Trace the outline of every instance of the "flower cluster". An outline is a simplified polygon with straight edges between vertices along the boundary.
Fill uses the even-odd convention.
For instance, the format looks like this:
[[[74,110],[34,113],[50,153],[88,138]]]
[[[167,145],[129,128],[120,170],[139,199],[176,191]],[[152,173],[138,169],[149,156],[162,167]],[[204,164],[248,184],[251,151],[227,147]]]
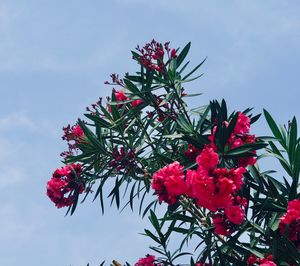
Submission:
[[[164,167],[156,172],[153,176],[152,183],[152,187],[157,193],[160,204],[163,200],[170,205],[172,205],[177,202],[177,197],[183,194],[186,194],[187,190],[187,186],[184,180],[184,174],[183,169],[184,167],[180,165],[180,163],[176,161]]]
[[[152,186],[158,196],[160,204],[163,200],[170,205],[175,204],[179,195],[186,195],[195,200],[195,204],[200,207],[204,207],[213,213],[213,222],[215,229],[215,233],[227,236],[231,234],[236,226],[242,224],[245,216],[244,209],[247,205],[247,200],[238,195],[243,185],[243,175],[246,171],[246,166],[255,163],[255,158],[251,157],[243,158],[239,160],[236,167],[219,167],[220,160],[215,143],[215,133],[217,129],[215,127],[211,136],[208,137],[211,143],[206,145],[201,151],[189,143],[188,150],[184,152],[185,156],[191,159],[196,157],[197,169],[193,170],[187,170],[185,174],[179,162],[175,162],[166,166],[155,173],[153,177]],[[227,144],[232,149],[238,147],[246,143],[250,143],[255,141],[254,135],[248,135],[250,130],[250,118],[239,111],[237,122]]]
[[[292,241],[296,246],[300,247],[300,200],[295,200],[289,201],[287,209],[287,213],[280,218],[279,229],[281,235],[287,235],[287,236],[291,242]]]
[[[152,255],[148,255],[144,258],[140,258],[136,264],[135,262],[135,266],[161,266],[161,264],[155,263],[156,258],[154,258],[156,257]]]
[[[275,262],[273,260],[273,256],[271,255],[269,255],[265,258],[257,258],[256,256],[252,255],[248,258],[247,263],[247,265],[250,266],[254,266],[258,265],[263,266],[276,266]]]
[[[168,57],[175,58],[177,57],[176,50],[174,49],[170,49],[169,46],[169,42],[168,42],[163,45],[160,43],[154,40],[153,39],[150,43],[146,43],[141,49],[138,45],[136,49],[139,53],[139,58],[138,58],[141,64],[146,67],[149,71],[151,71],[155,70],[159,72],[164,72],[165,70],[165,66],[163,62],[164,56],[166,52],[168,56]]]
[[[215,227],[216,233],[228,236],[231,232],[231,224],[238,225],[244,221],[244,208],[247,204],[246,200],[236,195],[243,183],[242,179],[245,168],[242,167],[229,169],[225,168],[217,168],[219,161],[219,156],[210,146],[206,146],[196,159],[198,166],[197,170],[187,170],[186,175],[186,180],[183,170],[184,167],[177,161],[162,168],[153,175],[152,188],[155,190],[160,202],[164,201],[170,205],[176,203],[178,196],[185,194],[194,199],[197,205],[208,209],[216,214],[213,220]]]
[[[47,190],[46,194],[51,200],[51,201],[55,203],[56,207],[60,208],[72,205],[74,200],[73,192],[76,190],[78,193],[82,193],[84,190],[84,186],[82,182],[76,181],[82,172],[82,168],[80,164],[70,164],[58,169],[56,169],[51,178],[47,183]]]
[[[78,148],[77,145],[83,141],[85,140],[85,135],[82,129],[79,125],[75,125],[73,126],[67,125],[69,126],[63,127],[64,134],[62,137],[63,140],[67,141],[68,147],[68,151],[61,153],[61,156],[65,158],[73,155],[77,152]]]
[[[119,147],[121,148],[115,147],[112,155],[113,159],[110,161],[109,166],[115,168],[119,171],[127,167],[129,167],[129,168],[134,166],[136,162],[135,161],[135,150],[130,150],[126,152],[124,148],[125,147]]]
[[[247,204],[246,200],[237,195],[243,184],[243,175],[246,170],[242,167],[228,169],[226,168],[218,168],[219,161],[219,157],[218,155],[211,146],[207,145],[196,159],[198,166],[197,170],[187,170],[186,177],[186,182],[188,185],[188,196],[195,199],[196,205],[203,207],[211,211],[215,214],[213,220],[215,228],[215,233],[223,235],[229,235],[232,231],[233,225],[240,225],[244,220],[244,208]]]

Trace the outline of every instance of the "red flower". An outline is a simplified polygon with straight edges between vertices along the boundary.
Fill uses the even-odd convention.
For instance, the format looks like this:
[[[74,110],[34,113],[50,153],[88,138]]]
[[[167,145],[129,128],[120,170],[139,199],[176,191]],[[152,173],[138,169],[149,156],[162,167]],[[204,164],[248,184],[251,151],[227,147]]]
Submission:
[[[113,94],[115,95],[116,101],[117,102],[121,102],[126,101],[131,99],[127,97],[124,91],[120,91],[113,89]],[[111,108],[111,107],[110,103],[107,103],[107,109],[110,113],[112,111]],[[117,104],[118,108],[122,108],[123,104],[121,103]],[[109,98],[108,99],[109,101]]]
[[[265,258],[258,258],[254,255],[251,255],[247,260],[247,265],[251,266],[257,263],[258,264],[261,266],[278,266],[274,263],[273,259],[273,257],[274,256],[270,255]]]
[[[287,213],[280,218],[279,229],[280,234],[284,235],[287,233],[288,239],[294,242],[299,242],[300,240],[300,200],[293,200],[288,203]]]
[[[256,256],[252,255],[250,255],[247,260],[247,265],[251,266],[257,262],[258,260]]]
[[[151,255],[148,255],[144,258],[140,258],[136,264],[135,262],[135,266],[155,266],[155,256]]]
[[[164,46],[160,43],[154,40],[153,39],[150,43],[146,43],[141,49],[138,45],[137,50],[140,53],[139,58],[139,62],[150,71],[157,70],[155,71],[162,72],[164,69],[163,58],[165,53],[164,49],[169,50],[168,46]]]
[[[214,230],[216,234],[220,235],[229,236],[231,234],[231,230],[230,229],[226,223],[221,215],[216,215],[214,219],[213,217],[213,224],[215,228]]]
[[[213,172],[214,175],[220,177],[218,178],[225,177],[233,181],[234,186],[234,191],[240,190],[243,184],[244,184],[243,179],[243,175],[246,171],[246,169],[242,167],[241,167],[234,169],[235,168],[230,169],[224,168],[216,168]]]
[[[51,200],[51,201],[55,203],[56,207],[60,208],[72,205],[73,203],[74,197],[72,193],[76,190],[80,193],[84,192],[84,187],[83,183],[78,183],[76,180],[82,171],[80,164],[72,164],[58,169],[54,172],[52,177],[47,183],[47,190],[46,194]]]
[[[259,260],[260,266],[278,266],[274,263],[273,259],[273,256],[271,255],[267,256],[266,258],[260,259]]]
[[[196,199],[197,206],[198,205],[204,207],[213,211],[217,211],[214,203],[214,199],[213,199],[216,189],[215,183],[213,177],[199,175],[199,172],[192,170],[188,170],[186,176],[186,181],[188,188],[188,195],[191,197]]]
[[[219,161],[219,157],[217,153],[214,150],[214,149],[208,146],[206,146],[202,151],[200,155],[196,158],[197,164],[205,168],[210,170],[214,168],[218,165]]]
[[[84,138],[85,136],[85,135],[82,129],[79,125],[77,125],[73,127],[72,132],[75,138],[80,139],[80,138]]]
[[[143,103],[143,100],[139,99],[135,100],[133,100],[131,104],[133,108],[134,108],[139,105]]]
[[[199,155],[200,151],[198,148],[191,144],[188,144],[188,149],[184,151],[184,155],[188,157],[191,161],[195,160],[198,155]]]
[[[188,170],[186,174],[186,182],[188,189],[188,195],[196,200],[197,205],[208,209],[215,212],[218,209],[222,209],[227,207],[233,204],[233,194],[240,189],[243,183],[242,178],[243,169],[233,169],[219,168],[215,169],[211,175],[209,173],[206,169],[199,165],[197,171],[193,170]],[[235,204],[244,204],[244,202],[240,203],[238,202]]]
[[[233,223],[237,225],[239,225],[243,223],[244,219],[244,210],[239,206],[230,206],[225,209],[225,214],[228,220]]]
[[[257,159],[253,157],[247,157],[245,158],[240,158],[238,162],[238,165],[242,167],[246,167],[250,165],[252,166],[255,165],[256,161],[257,163]]]
[[[62,153],[61,152],[61,156],[66,157],[68,157],[74,155],[78,150],[78,146],[76,145],[85,141],[85,135],[82,129],[79,125],[75,125],[73,126],[67,125],[69,126],[63,127],[64,134],[62,137],[62,139],[67,141],[68,146],[69,150]]]
[[[234,134],[248,134],[250,130],[250,118],[241,112],[239,112],[238,115],[238,119],[234,130]]]
[[[265,261],[261,263],[260,262],[260,266],[277,266],[274,261]]]
[[[124,91],[116,91],[118,90],[114,91],[114,96],[115,94],[116,100],[117,102],[129,100],[129,98],[125,95]]]
[[[173,48],[171,51],[171,58],[176,58],[177,57],[176,50]]]
[[[176,202],[178,196],[182,194],[186,194],[187,190],[186,184],[184,181],[183,165],[182,167],[177,161],[166,166],[154,173],[152,183],[152,187],[156,192],[158,196],[160,204],[163,201],[167,202],[170,206]]]

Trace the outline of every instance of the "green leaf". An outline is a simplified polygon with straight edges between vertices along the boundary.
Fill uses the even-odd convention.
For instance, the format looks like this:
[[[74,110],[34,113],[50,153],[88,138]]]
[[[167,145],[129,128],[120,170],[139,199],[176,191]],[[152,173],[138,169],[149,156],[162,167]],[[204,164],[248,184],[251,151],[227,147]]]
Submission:
[[[208,105],[205,110],[201,116],[201,118],[198,122],[196,128],[197,133],[199,131],[200,131],[203,125],[206,120],[208,114],[210,110],[210,105]]]
[[[140,56],[137,52],[133,51],[131,51],[133,58],[134,59],[138,61],[139,63],[140,59]]]
[[[300,145],[298,142],[296,149],[294,161],[293,164],[294,179],[295,178],[299,179],[300,169]]]
[[[256,143],[251,143],[245,144],[234,149],[229,150],[226,154],[227,155],[239,155],[256,150],[263,148],[267,146],[267,143],[261,142],[254,142]]]
[[[155,214],[151,209],[150,212],[150,218],[149,216],[150,221],[157,232],[160,232],[160,228],[161,229],[157,218]]]
[[[160,240],[158,240],[160,239],[156,237],[153,233],[146,229],[144,230],[146,235],[156,242],[156,243],[161,244]]]
[[[283,140],[282,135],[276,123],[270,114],[264,109],[263,110],[264,114],[267,122],[273,134],[277,139],[281,141]]]
[[[238,120],[239,115],[240,114],[236,113],[235,114],[231,119],[228,125],[228,126],[223,128],[224,134],[223,141],[223,145],[225,145],[228,141],[229,138],[233,132],[235,128],[236,124]]]
[[[288,153],[290,161],[293,162],[295,157],[296,148],[297,138],[297,122],[295,117],[294,116],[290,125],[290,128],[288,136],[289,137],[288,146]],[[299,162],[296,162],[296,164],[299,164]]]
[[[250,208],[257,209],[265,211],[270,211],[282,213],[286,211],[286,207],[278,204],[274,202],[270,199],[257,199],[257,201],[256,205],[255,205]]]
[[[184,116],[183,114],[179,114],[176,121],[183,130],[188,133],[193,133],[193,127],[190,123]]]
[[[269,142],[269,144],[271,147],[273,153],[271,153],[274,157],[278,159],[280,163],[287,173],[292,177],[293,175],[291,168],[291,167],[284,157],[283,156],[279,150],[273,142]]]
[[[145,82],[141,76],[131,75],[126,75],[126,79],[127,79],[134,82],[143,83]]]
[[[250,122],[252,125],[254,123],[260,118],[261,114],[259,114],[253,117],[251,117]]]
[[[142,213],[142,217],[143,219],[151,207],[157,203],[157,200],[155,200],[151,202],[144,210],[143,215]],[[141,209],[142,205],[140,205],[140,210],[139,214],[141,214],[141,213],[142,207]]]
[[[202,66],[205,61],[206,61],[207,57],[199,64],[190,72],[185,76],[181,79],[184,80],[185,80],[189,77]]]
[[[125,83],[127,89],[135,95],[140,96],[138,97],[142,97],[142,95],[138,88],[128,79],[124,79],[124,83]]]
[[[181,53],[177,56],[176,61],[177,68],[179,67],[186,57],[189,51],[191,46],[191,42],[190,42],[182,49]]]
[[[89,142],[99,149],[103,154],[106,154],[107,152],[106,150],[96,137],[92,131],[87,127],[83,121],[79,120],[78,121],[79,126],[80,126]]]
[[[97,124],[98,124],[102,127],[106,128],[110,128],[111,126],[111,124],[105,120],[98,116],[90,114],[84,114],[86,117],[93,121]]]

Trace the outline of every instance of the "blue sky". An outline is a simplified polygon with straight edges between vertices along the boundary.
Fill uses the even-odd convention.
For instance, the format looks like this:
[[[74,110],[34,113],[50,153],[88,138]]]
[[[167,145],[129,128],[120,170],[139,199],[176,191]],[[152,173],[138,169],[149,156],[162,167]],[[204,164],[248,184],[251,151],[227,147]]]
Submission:
[[[34,266],[50,266],[63,265],[84,266],[89,262],[93,265],[102,260],[118,259],[133,262],[148,252],[147,246],[152,242],[139,234],[148,223],[129,211],[119,214],[117,210],[109,208],[103,217],[97,202],[88,201],[80,206],[73,217],[64,217],[64,210],[57,210],[45,195],[45,185],[55,168],[61,166],[59,154],[66,147],[61,139],[61,128],[68,123],[73,123],[84,111],[85,107],[96,101],[97,97],[108,95],[111,89],[102,85],[111,73],[135,72],[136,65],[130,58],[130,50],[154,38],[162,42],[170,40],[174,47],[183,47],[188,41],[192,42],[190,58],[195,65],[207,56],[207,60],[202,70],[205,74],[202,78],[186,87],[187,92],[203,92],[204,95],[193,101],[192,105],[206,104],[209,99],[226,99],[230,108],[240,110],[250,106],[260,113],[263,107],[269,110],[279,122],[284,123],[294,115],[300,117],[299,101],[300,23],[300,1],[236,1],[164,0],[58,1],[30,0],[24,1],[0,0],[0,170],[0,265],[7,266],[27,265]],[[268,133],[263,119],[255,127],[256,133],[264,135]]]

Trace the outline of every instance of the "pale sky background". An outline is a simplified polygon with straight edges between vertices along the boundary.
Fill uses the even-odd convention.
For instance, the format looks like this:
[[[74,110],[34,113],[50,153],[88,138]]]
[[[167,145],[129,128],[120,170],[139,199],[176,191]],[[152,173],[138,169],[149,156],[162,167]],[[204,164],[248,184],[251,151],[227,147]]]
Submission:
[[[64,216],[65,210],[57,210],[45,195],[45,185],[54,170],[61,166],[59,153],[66,148],[61,138],[61,128],[83,114],[85,107],[96,101],[99,96],[107,96],[111,89],[102,85],[111,72],[123,73],[136,71],[136,63],[130,60],[130,50],[154,38],[162,42],[170,40],[173,47],[182,47],[189,41],[193,42],[189,58],[194,66],[208,55],[207,61],[202,69],[205,74],[200,80],[187,86],[186,91],[192,93],[203,92],[204,96],[197,98],[193,105],[207,104],[209,99],[226,99],[231,109],[241,110],[251,105],[258,114],[264,107],[270,111],[278,122],[284,123],[294,115],[300,119],[299,101],[300,23],[300,1],[282,1],[276,0],[252,1],[146,0],[71,1],[61,0],[0,0],[0,203],[0,266],[85,266],[89,261],[91,266],[103,260],[110,261],[116,259],[133,263],[150,251],[146,248],[153,242],[139,234],[148,223],[147,219],[141,220],[137,213],[126,211],[120,215],[115,208],[109,209],[102,217],[98,202],[91,203],[91,198],[79,207],[74,216]],[[262,118],[253,132],[266,135],[268,131]]]

